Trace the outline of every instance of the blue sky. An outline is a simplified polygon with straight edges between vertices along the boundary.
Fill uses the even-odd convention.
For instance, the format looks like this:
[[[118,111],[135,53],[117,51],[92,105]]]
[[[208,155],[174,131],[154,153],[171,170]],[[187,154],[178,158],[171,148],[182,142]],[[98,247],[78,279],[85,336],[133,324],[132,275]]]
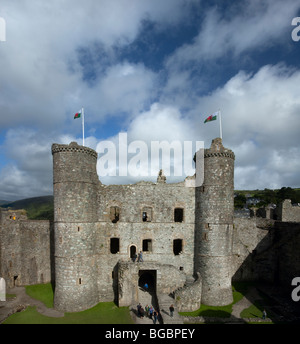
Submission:
[[[85,110],[85,128],[86,144],[96,150],[100,142],[107,140],[117,143],[120,132],[127,133],[129,142],[141,139],[150,146],[152,141],[204,141],[205,147],[209,147],[212,139],[219,136],[219,121],[203,124],[205,118],[219,109],[222,113],[223,144],[235,152],[235,189],[280,188],[284,186],[300,187],[300,150],[299,143],[300,115],[300,41],[294,41],[291,34],[295,27],[291,25],[293,18],[300,17],[300,1],[259,0],[234,2],[190,0],[98,0],[75,1],[1,0],[0,15],[6,22],[6,42],[0,42],[0,199],[10,200],[52,194],[52,167],[51,144],[77,142],[81,144],[81,122],[72,118],[83,105]],[[125,178],[107,176],[100,179],[104,183],[130,183],[145,178],[129,176]],[[179,177],[167,177],[168,182],[183,180],[185,175]],[[155,181],[156,176],[147,179]]]

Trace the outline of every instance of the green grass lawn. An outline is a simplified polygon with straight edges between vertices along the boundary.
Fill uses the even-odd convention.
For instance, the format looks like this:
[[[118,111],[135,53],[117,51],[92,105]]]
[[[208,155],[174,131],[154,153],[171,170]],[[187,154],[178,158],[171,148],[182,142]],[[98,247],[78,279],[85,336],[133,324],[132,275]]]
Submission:
[[[53,308],[53,304],[54,296],[53,289],[51,283],[46,283],[48,284],[42,284],[26,286],[25,288],[28,295],[33,298],[41,301],[49,308]]]
[[[119,308],[112,302],[107,302],[105,303],[100,303],[92,308],[85,311],[73,313],[65,313],[64,317],[59,318],[49,317],[43,315],[37,312],[36,308],[31,306],[27,307],[24,311],[13,314],[9,318],[5,320],[3,324],[132,324],[133,322],[130,316],[128,307],[123,307]]]
[[[29,306],[24,311],[13,314],[2,323],[5,324],[132,324],[134,323],[130,315],[129,308],[127,307],[118,307],[112,302],[106,302],[104,303],[100,303],[89,309],[81,312],[65,313],[64,317],[59,318],[49,317],[43,315],[36,311],[36,307]],[[49,308],[53,308],[53,291],[50,283],[40,285],[26,286],[26,291],[31,297],[41,301]]]

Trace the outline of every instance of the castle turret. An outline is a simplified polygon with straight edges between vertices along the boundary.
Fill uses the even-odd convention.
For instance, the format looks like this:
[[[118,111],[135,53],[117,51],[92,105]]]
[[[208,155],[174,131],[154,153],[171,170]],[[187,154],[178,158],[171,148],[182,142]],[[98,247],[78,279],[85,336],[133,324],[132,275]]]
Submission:
[[[53,164],[54,204],[55,259],[55,284],[54,307],[59,310],[72,312],[89,308],[98,302],[97,279],[97,266],[95,256],[96,231],[97,213],[97,186],[99,182],[96,170],[97,154],[94,150],[81,146],[74,142],[69,145],[52,144]]]
[[[196,188],[196,209],[195,250],[195,272],[200,272],[202,279],[202,293],[201,302],[207,305],[218,306],[230,304],[233,300],[231,283],[232,247],[234,204],[234,161],[235,157],[232,151],[223,147],[221,138],[217,138],[213,140],[210,148],[204,150],[204,181],[202,186]]]

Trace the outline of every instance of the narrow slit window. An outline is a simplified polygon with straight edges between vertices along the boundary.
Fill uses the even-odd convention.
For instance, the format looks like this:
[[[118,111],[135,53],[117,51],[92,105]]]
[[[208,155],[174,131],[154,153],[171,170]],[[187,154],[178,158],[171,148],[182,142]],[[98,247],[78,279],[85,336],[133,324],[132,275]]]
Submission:
[[[184,210],[183,208],[175,208],[174,211],[174,221],[177,222],[183,222]]]
[[[113,254],[115,254],[119,252],[119,238],[111,238],[110,241],[110,252]]]
[[[174,255],[180,255],[178,254],[182,253],[183,245],[182,239],[176,239],[174,240],[173,241],[173,251]]]

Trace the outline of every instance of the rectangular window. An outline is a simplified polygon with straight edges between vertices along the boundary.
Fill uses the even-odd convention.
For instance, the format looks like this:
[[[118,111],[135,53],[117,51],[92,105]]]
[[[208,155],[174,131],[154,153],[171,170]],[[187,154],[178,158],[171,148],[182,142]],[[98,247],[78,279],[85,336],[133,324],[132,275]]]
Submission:
[[[113,254],[115,254],[119,252],[119,238],[111,238],[110,241],[110,252]]]
[[[150,239],[144,239],[143,242],[143,251],[146,252],[151,252],[152,250],[152,240]]]
[[[174,211],[174,221],[177,222],[183,222],[184,209],[182,208],[175,208]]]
[[[174,255],[180,255],[178,254],[182,253],[183,243],[182,239],[176,239],[174,240],[173,241],[173,251]]]
[[[143,222],[151,222],[152,220],[152,208],[150,207],[144,207],[142,213],[142,218]]]

